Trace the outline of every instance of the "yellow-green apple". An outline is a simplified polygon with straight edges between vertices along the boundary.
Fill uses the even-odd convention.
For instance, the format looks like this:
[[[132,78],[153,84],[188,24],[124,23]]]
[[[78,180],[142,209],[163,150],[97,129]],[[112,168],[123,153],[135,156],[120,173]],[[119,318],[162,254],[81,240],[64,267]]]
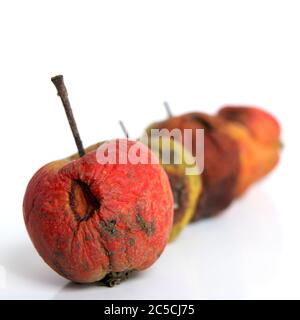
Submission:
[[[170,236],[170,242],[176,239],[184,228],[191,220],[195,211],[196,206],[202,190],[202,185],[201,178],[199,175],[199,167],[198,169],[194,158],[188,150],[178,141],[163,136],[159,137],[151,136],[151,130],[149,130],[142,136],[140,141],[146,144],[159,158],[161,164],[168,176],[174,200],[174,214],[172,230]],[[164,161],[164,155],[168,155],[166,161]]]

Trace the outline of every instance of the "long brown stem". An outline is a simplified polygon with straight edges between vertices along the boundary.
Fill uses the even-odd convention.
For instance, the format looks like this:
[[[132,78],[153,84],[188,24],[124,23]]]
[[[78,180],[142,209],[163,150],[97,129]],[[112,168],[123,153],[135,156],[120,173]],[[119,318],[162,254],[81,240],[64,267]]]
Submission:
[[[51,80],[55,86],[56,87],[58,96],[60,97],[66,113],[67,118],[73,134],[80,158],[81,157],[85,155],[85,151],[77,128],[76,122],[74,118],[72,110],[68,96],[68,93],[66,87],[64,83],[64,80],[62,75],[58,75],[56,76],[51,78]]]

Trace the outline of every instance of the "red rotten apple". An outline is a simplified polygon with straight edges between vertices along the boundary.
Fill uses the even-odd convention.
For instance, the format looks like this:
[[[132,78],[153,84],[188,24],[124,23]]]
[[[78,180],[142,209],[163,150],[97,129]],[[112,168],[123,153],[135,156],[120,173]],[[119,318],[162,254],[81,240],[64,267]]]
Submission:
[[[220,129],[237,142],[239,149],[240,164],[238,180],[235,193],[238,196],[242,195],[249,187],[253,183],[270,173],[279,162],[281,149],[282,145],[280,140],[281,131],[280,124],[273,115],[257,107],[245,106],[226,106],[219,110],[218,115],[225,120]]]
[[[155,262],[162,252],[167,244],[172,225],[173,213],[173,199],[167,175],[158,163],[154,164],[131,163],[123,164],[102,164],[97,161],[96,153],[97,145],[88,149],[86,153],[82,145],[70,107],[62,76],[57,76],[52,79],[64,104],[80,155],[52,162],[41,168],[33,177],[29,183],[25,194],[23,206],[25,223],[31,239],[38,252],[48,265],[62,276],[75,282],[88,283],[102,280],[106,285],[111,286],[121,281],[131,270],[142,270],[147,268]],[[126,143],[129,151],[132,146],[149,155],[153,156],[148,148],[137,142],[124,139],[107,143],[107,147],[115,143],[116,159],[128,157],[128,152],[121,145]]]

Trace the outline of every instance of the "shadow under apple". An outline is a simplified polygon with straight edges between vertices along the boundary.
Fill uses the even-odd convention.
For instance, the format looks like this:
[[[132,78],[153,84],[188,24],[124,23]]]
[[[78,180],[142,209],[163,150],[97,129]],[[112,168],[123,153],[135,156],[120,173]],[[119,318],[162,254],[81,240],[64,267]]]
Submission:
[[[9,249],[5,252],[3,262],[4,260],[3,266],[19,280],[21,285],[23,281],[28,282],[31,284],[36,284],[48,286],[56,286],[54,287],[65,285],[63,284],[67,281],[52,271],[37,253],[35,249],[29,240],[24,243],[15,243],[11,245]]]

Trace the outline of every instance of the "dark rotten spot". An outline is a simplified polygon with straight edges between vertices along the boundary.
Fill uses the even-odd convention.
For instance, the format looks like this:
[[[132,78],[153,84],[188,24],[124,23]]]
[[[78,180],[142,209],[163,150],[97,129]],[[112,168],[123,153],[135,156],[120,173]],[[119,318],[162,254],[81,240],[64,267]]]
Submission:
[[[115,236],[117,233],[116,224],[116,220],[112,219],[114,220],[108,221],[110,222],[101,221],[100,224],[102,228],[105,232],[111,234],[109,235]]]
[[[212,124],[207,120],[203,117],[200,117],[202,116],[196,114],[192,114],[191,117],[191,119],[195,121],[201,125],[204,129],[209,130],[213,130],[214,128]]]
[[[169,173],[169,179],[173,196],[174,200],[174,222],[172,223],[176,223],[181,220],[183,216],[184,216],[189,203],[189,191],[188,186],[185,180],[185,177],[180,176],[175,173]]]
[[[129,238],[129,245],[132,246],[135,244],[135,239],[133,238]]]
[[[53,263],[53,268],[61,275],[66,278],[69,278],[69,274],[66,272],[64,270],[60,263],[56,260],[54,260]]]
[[[63,252],[59,251],[54,251],[54,255],[57,257],[63,257],[64,256]]]
[[[92,240],[91,236],[87,234],[86,234],[84,239],[86,240],[84,241],[88,241]]]
[[[145,233],[149,236],[153,235],[155,231],[155,225],[153,219],[148,226],[146,222],[143,218],[140,214],[141,213],[137,213],[136,216],[136,220],[137,222]]]

